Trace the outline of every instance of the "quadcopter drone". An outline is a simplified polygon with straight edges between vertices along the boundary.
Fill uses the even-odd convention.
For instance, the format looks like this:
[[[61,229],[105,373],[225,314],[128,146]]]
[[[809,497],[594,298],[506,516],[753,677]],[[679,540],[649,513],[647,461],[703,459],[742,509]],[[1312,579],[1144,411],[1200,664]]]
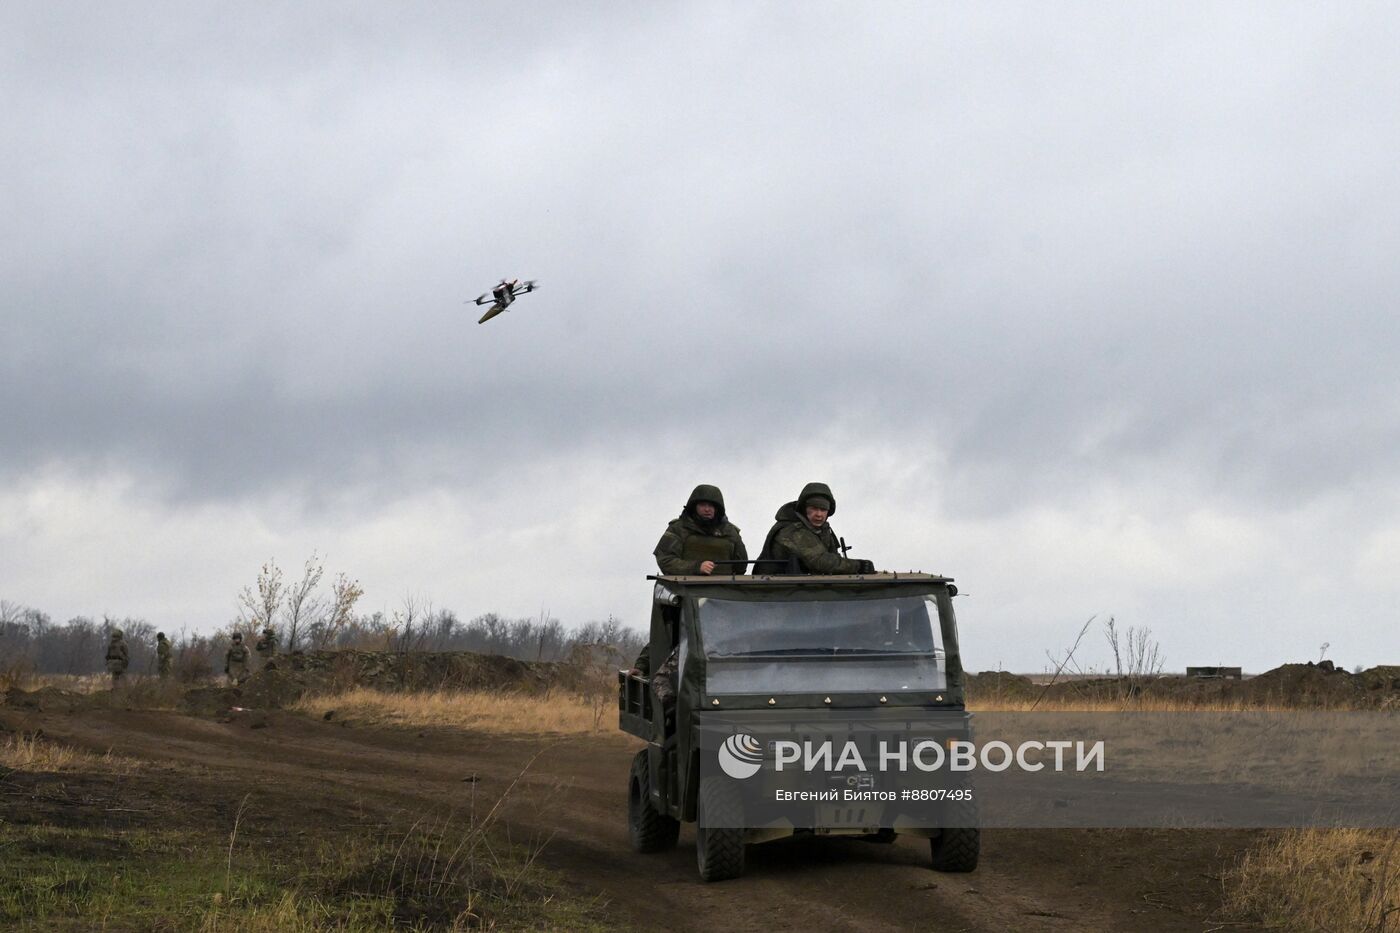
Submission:
[[[518,279],[502,281],[490,291],[481,295],[474,300],[474,304],[479,306],[490,303],[490,306],[477,323],[484,323],[499,314],[507,310],[518,296],[528,293],[540,287],[535,280],[528,280],[522,283]]]

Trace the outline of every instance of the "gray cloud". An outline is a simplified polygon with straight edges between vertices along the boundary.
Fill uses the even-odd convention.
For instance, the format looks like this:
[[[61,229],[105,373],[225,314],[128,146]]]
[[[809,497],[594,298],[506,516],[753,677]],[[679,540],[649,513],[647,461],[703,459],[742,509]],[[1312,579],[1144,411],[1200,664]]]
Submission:
[[[11,6],[0,17],[0,81],[9,127],[0,141],[0,295],[6,351],[0,359],[0,472],[14,481],[52,464],[137,473],[173,506],[368,489],[386,498],[436,486],[487,495],[511,485],[523,464],[607,455],[688,464],[720,446],[772,463],[816,426],[840,426],[843,449],[916,441],[938,448],[949,514],[969,521],[1092,496],[1107,484],[1154,481],[1249,512],[1394,483],[1400,446],[1395,263],[1400,238],[1393,10],[1205,6],[1170,10],[882,7],[876,13],[779,5],[577,8],[242,7]],[[540,278],[545,288],[484,328],[463,302],[504,274]]]

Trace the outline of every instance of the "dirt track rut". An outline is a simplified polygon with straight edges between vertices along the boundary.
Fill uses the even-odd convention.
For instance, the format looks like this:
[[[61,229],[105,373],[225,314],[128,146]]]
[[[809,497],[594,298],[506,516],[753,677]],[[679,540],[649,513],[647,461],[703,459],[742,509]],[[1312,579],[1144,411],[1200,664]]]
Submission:
[[[601,896],[621,925],[686,930],[980,931],[1101,930],[1203,931],[1221,927],[1209,917],[1220,897],[1219,868],[1250,841],[1248,834],[1195,832],[991,831],[985,833],[982,866],[972,875],[942,875],[927,868],[927,842],[913,838],[882,845],[853,840],[793,839],[752,848],[745,878],[707,886],[696,875],[690,826],[673,852],[644,856],[631,852],[625,827],[625,785],[635,741],[620,735],[550,739],[372,727],[314,720],[287,713],[268,713],[265,727],[254,729],[238,718],[226,723],[162,712],[103,710],[72,714],[29,714],[10,727],[41,728],[51,737],[91,749],[205,769],[229,781],[231,793],[294,787],[303,812],[332,818],[346,807],[434,815],[488,808],[514,783],[501,812],[513,839],[546,841],[541,861],[563,874],[582,897]]]

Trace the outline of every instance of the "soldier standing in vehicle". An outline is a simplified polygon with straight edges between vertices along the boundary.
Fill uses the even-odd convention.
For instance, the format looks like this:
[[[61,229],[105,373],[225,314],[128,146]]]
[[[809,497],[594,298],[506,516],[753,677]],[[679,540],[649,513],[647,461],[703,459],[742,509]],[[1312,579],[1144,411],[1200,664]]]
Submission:
[[[717,571],[742,574],[746,571],[746,564],[719,564],[726,561],[747,561],[747,552],[738,527],[729,522],[726,516],[722,493],[717,486],[703,484],[695,487],[679,517],[669,523],[653,553],[662,573],[673,575],[708,575]]]
[[[158,676],[162,680],[168,679],[172,668],[172,647],[164,632],[158,632],[156,639],[156,652]]]
[[[248,648],[243,644],[243,637],[241,633],[234,633],[229,648],[226,653],[226,659],[224,672],[229,678],[232,685],[242,684],[249,676],[248,666],[249,654]]]
[[[270,626],[264,628],[254,647],[259,657],[262,669],[276,669],[276,635],[274,629]]]
[[[876,572],[872,561],[846,558],[842,555],[838,537],[828,523],[828,517],[834,514],[836,503],[829,487],[823,483],[808,483],[795,501],[787,503],[778,510],[755,568],[755,573],[780,574],[789,572],[789,566],[795,563],[798,573],[843,575]]]
[[[669,523],[653,553],[663,575],[710,575],[716,573],[745,574],[747,567],[747,552],[738,527],[727,520],[722,492],[715,485],[701,484],[694,488],[680,516]],[[634,663],[633,671],[652,674],[652,688],[663,703],[674,702],[673,680],[677,664],[677,654],[673,650],[656,672],[650,672],[650,646],[646,645]]]
[[[112,630],[105,654],[106,667],[111,677],[113,689],[119,686],[129,663],[128,647],[121,630]]]

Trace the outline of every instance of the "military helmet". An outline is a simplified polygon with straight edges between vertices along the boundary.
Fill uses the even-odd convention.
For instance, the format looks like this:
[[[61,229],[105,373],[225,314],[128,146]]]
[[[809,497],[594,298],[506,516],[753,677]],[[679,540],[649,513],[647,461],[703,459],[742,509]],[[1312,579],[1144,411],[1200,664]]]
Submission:
[[[114,629],[111,633],[111,637],[113,640],[123,638],[123,632],[119,629]]]
[[[236,642],[241,642],[244,636],[240,633],[236,632],[232,636],[232,640]]]
[[[158,641],[162,640],[166,640],[166,636],[164,632],[158,632],[156,637]]]
[[[271,635],[276,633],[272,627],[268,626],[263,629],[263,634],[267,635]]]
[[[836,501],[827,484],[813,482],[804,486],[798,498],[797,503],[799,509],[805,508],[809,500],[815,498],[824,499],[828,503],[827,508],[829,515],[834,515],[836,508]]]
[[[684,511],[694,516],[694,506],[700,502],[712,502],[716,507],[716,520],[723,519],[725,515],[725,507],[722,493],[716,485],[702,484],[696,486],[689,496]]]

